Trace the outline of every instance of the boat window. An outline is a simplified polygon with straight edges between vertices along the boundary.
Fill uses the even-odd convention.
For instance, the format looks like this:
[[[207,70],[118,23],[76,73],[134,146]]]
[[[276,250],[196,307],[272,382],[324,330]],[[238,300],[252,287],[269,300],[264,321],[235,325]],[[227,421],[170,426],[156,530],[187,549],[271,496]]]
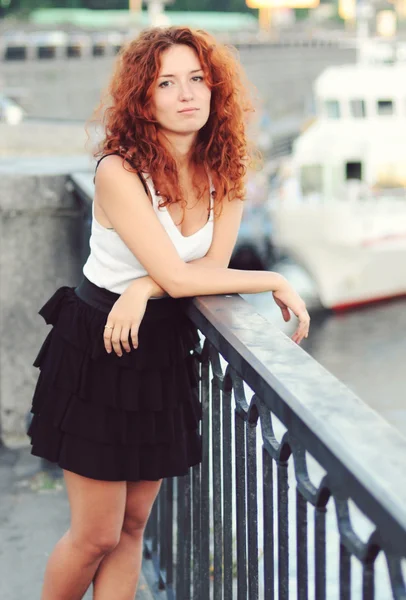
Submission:
[[[360,162],[347,162],[345,166],[346,174],[346,180],[362,180],[362,163]]]
[[[328,118],[333,119],[339,119],[340,117],[340,106],[339,101],[335,100],[326,100],[325,103],[326,114]]]
[[[394,105],[393,100],[386,99],[382,99],[377,101],[377,109],[378,115],[392,115],[394,110]]]
[[[365,101],[361,99],[352,99],[354,100],[350,100],[350,105],[351,115],[355,118],[365,118],[366,116],[366,112]]]
[[[305,196],[309,194],[318,193],[322,191],[323,178],[322,165],[306,165],[301,167],[301,182],[302,194]]]

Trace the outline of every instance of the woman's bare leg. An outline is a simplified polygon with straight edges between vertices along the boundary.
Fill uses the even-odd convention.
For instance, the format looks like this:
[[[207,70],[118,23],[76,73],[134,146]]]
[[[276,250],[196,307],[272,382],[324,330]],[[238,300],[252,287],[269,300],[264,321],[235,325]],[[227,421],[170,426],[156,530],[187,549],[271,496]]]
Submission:
[[[68,471],[63,471],[70,504],[71,514],[71,527],[56,545],[47,563],[41,600],[81,600],[86,591],[91,583],[98,566],[103,558],[116,547],[119,541],[124,517],[126,501],[126,482],[106,482],[86,478]]]
[[[124,520],[119,544],[112,552],[104,557],[99,566],[94,581],[94,600],[134,600],[140,574],[142,559],[143,534],[151,509],[160,487],[161,481],[127,482],[127,497]]]

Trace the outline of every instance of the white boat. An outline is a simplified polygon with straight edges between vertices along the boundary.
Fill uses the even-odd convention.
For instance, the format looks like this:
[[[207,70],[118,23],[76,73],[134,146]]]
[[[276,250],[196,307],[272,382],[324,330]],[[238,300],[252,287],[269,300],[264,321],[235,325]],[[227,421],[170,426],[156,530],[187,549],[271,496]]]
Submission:
[[[306,269],[316,284],[321,303],[326,308],[338,309],[406,294],[406,63],[381,64],[365,61],[356,64],[328,67],[315,82],[314,88],[317,110],[317,118],[295,141],[292,154],[281,170],[280,184],[270,198],[274,244]]]

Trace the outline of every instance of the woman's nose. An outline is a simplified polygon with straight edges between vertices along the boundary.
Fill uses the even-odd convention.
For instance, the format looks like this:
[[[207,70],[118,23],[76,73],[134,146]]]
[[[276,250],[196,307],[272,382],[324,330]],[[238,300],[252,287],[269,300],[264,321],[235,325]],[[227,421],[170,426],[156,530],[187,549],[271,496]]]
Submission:
[[[180,97],[181,101],[189,101],[193,99],[193,96],[191,88],[188,86],[182,86],[180,90]]]

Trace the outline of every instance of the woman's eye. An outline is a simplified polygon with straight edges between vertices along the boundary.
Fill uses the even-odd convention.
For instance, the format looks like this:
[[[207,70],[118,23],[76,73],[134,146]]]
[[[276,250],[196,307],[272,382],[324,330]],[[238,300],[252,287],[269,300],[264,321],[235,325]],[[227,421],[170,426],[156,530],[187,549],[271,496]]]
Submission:
[[[165,80],[159,84],[159,87],[162,88],[170,87],[174,82],[169,80]],[[204,77],[202,76],[194,76],[192,79],[192,81],[200,82],[204,81]]]

